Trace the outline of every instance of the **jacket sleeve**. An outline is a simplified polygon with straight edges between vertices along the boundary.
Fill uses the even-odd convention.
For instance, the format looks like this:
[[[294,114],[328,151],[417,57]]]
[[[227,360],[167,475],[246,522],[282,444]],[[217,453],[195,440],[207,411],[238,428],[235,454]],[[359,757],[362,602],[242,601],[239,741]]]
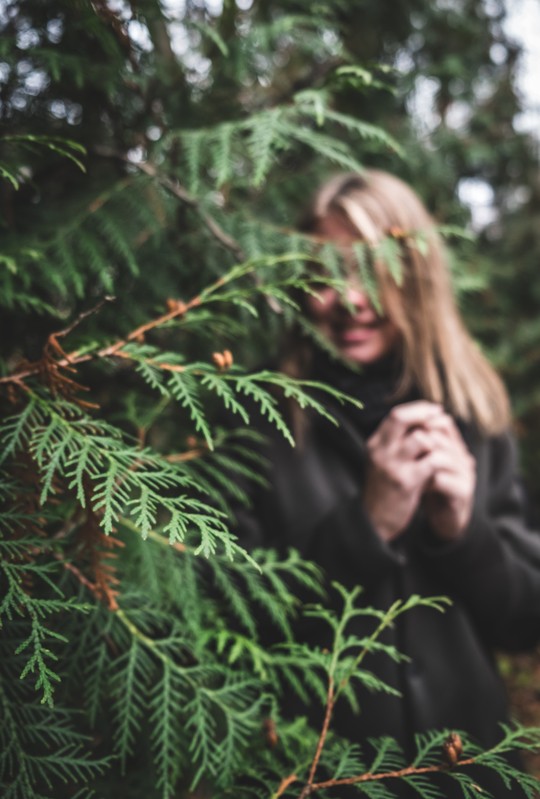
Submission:
[[[483,639],[492,646],[510,650],[529,649],[540,641],[540,535],[527,527],[524,493],[518,476],[515,441],[510,434],[488,440],[478,453],[478,484],[472,516],[466,532],[459,541],[448,544],[438,544],[426,525],[420,545],[423,555],[433,573],[446,588],[452,599],[465,607]]]

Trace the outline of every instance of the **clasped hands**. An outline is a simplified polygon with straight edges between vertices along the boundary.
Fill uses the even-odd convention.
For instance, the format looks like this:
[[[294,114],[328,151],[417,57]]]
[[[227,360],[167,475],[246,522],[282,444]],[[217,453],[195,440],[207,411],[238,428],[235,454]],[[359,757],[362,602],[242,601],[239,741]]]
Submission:
[[[454,421],[440,405],[426,401],[417,401],[395,406],[367,441],[368,459],[364,496],[366,511],[382,540],[390,541],[400,534],[409,524],[417,508],[421,504],[431,528],[437,537],[445,541],[457,540],[464,532],[471,517],[476,479],[476,465]]]

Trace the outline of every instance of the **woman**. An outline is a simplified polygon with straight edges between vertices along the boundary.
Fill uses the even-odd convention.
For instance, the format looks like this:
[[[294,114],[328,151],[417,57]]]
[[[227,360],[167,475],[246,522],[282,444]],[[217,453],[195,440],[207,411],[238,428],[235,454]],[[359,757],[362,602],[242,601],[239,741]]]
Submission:
[[[507,719],[505,693],[492,656],[493,649],[517,650],[532,647],[540,638],[540,540],[525,525],[506,391],[466,331],[453,300],[443,249],[432,220],[415,193],[399,179],[379,171],[336,176],[319,190],[303,229],[320,240],[336,243],[349,270],[345,297],[327,285],[305,300],[306,315],[342,358],[338,363],[299,337],[281,365],[286,372],[325,381],[364,402],[363,411],[330,407],[341,424],[338,430],[316,415],[301,419],[301,445],[293,450],[267,426],[271,489],[257,493],[252,511],[239,514],[239,532],[247,546],[294,547],[323,566],[328,577],[349,586],[363,585],[365,603],[382,609],[412,594],[449,596],[454,604],[442,615],[424,607],[403,615],[384,639],[411,658],[397,664],[386,656],[373,656],[368,667],[403,696],[360,692],[360,715],[339,707],[334,721],[337,731],[358,742],[382,735],[395,736],[410,758],[415,733],[435,729],[464,730],[486,749],[500,738],[499,724]],[[357,276],[353,244],[360,242],[376,254],[378,244],[389,235],[400,243],[401,277],[392,276],[390,266],[376,257],[375,266],[382,309],[378,312]],[[522,795],[508,792],[497,778],[489,787],[495,796]],[[359,619],[357,634],[366,632]]]

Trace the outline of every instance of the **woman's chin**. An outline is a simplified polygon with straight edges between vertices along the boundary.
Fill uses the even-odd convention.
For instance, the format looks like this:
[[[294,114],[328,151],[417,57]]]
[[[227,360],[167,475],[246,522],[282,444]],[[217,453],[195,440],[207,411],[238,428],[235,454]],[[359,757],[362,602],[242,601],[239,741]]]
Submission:
[[[374,363],[389,353],[388,347],[382,346],[382,342],[371,341],[367,341],[345,342],[340,342],[336,343],[336,347],[343,359],[357,365],[368,365]]]

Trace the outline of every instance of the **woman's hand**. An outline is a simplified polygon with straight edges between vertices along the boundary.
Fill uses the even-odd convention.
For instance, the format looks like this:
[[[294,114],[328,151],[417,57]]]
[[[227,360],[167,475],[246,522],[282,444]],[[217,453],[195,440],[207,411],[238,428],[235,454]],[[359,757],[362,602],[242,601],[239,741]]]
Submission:
[[[389,541],[398,536],[409,524],[421,501],[428,520],[435,534],[443,540],[454,540],[464,533],[471,516],[476,480],[476,465],[453,419],[438,405],[424,400],[395,406],[367,442],[369,457],[365,488],[365,506],[370,519],[383,540]]]
[[[432,475],[424,488],[423,507],[431,527],[436,535],[443,540],[449,541],[459,538],[464,532],[471,517],[476,481],[476,463],[466,446],[460,433],[453,419],[445,413],[430,419],[426,426],[431,442],[431,452],[429,456],[429,462],[432,468]]]
[[[446,415],[440,406],[426,401],[417,401],[396,406],[381,423],[375,432],[367,441],[369,458],[364,495],[366,510],[375,528],[383,540],[392,540],[408,526],[427,486],[431,486],[432,497],[438,496],[443,483],[433,484],[436,474],[432,460],[434,447],[445,434],[445,424],[441,421]],[[447,460],[439,459],[441,475],[445,464],[451,457],[446,446]],[[440,507],[435,513],[438,525],[442,511]]]

